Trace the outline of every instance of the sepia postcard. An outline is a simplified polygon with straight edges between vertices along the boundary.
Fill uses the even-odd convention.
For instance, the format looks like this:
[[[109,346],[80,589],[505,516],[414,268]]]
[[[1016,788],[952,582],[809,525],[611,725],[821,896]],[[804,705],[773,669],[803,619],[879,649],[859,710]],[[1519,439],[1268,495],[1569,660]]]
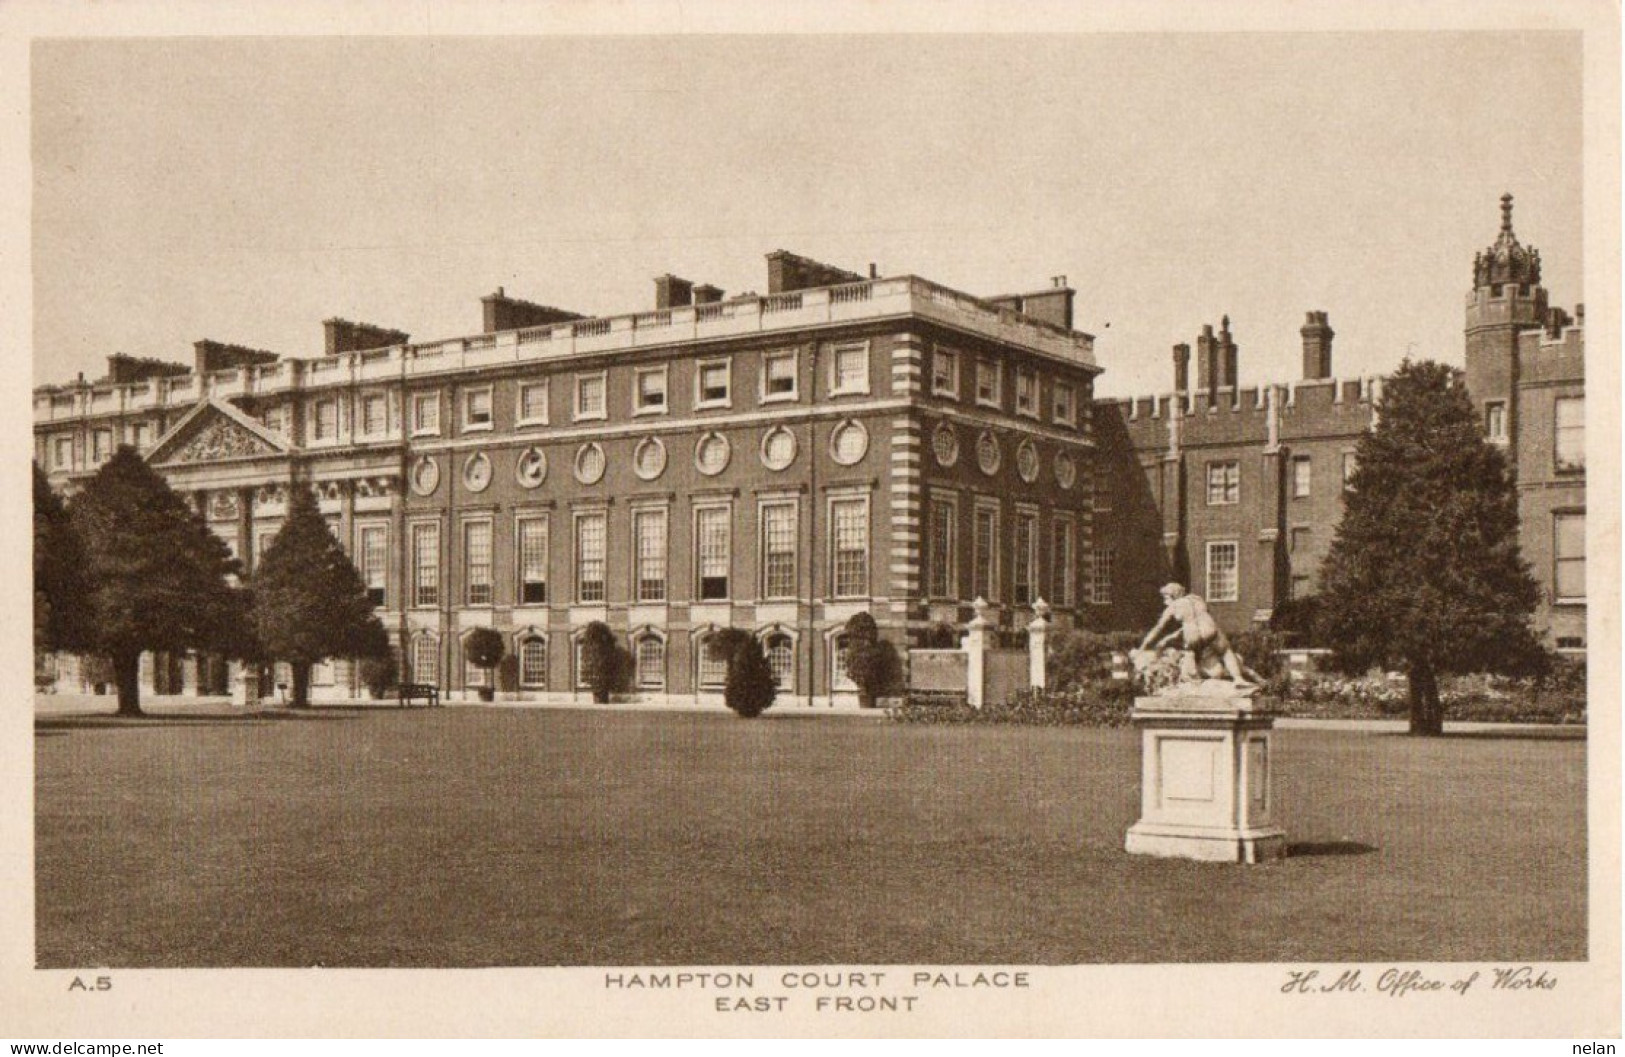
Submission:
[[[18,5],[0,8],[7,250],[0,276],[16,537],[31,510],[33,572],[11,577],[1,835],[0,1026],[14,1040],[336,1037],[1544,1037],[1603,1042],[1620,1037],[1619,9],[1608,3],[832,5],[797,11],[766,4]]]

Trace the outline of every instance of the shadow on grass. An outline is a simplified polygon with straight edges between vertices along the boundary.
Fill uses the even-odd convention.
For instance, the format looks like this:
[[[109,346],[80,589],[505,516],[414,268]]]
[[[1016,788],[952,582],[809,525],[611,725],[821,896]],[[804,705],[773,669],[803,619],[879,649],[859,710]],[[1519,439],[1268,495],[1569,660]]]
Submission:
[[[60,734],[77,730],[122,729],[158,729],[190,727],[260,725],[271,723],[315,721],[319,722],[352,720],[368,711],[363,709],[322,709],[307,711],[267,711],[237,714],[156,713],[139,716],[124,716],[113,714],[87,714],[35,717],[35,735]]]
[[[1377,847],[1359,842],[1347,841],[1331,841],[1327,842],[1303,842],[1289,843],[1285,853],[1290,858],[1324,856],[1350,856],[1371,854],[1379,851]]]
[[[1587,741],[1587,728],[1583,726],[1554,726],[1548,727],[1521,727],[1505,730],[1447,731],[1441,735],[1431,736],[1416,736],[1404,731],[1379,732],[1378,737],[1444,742],[1481,740],[1493,741]]]

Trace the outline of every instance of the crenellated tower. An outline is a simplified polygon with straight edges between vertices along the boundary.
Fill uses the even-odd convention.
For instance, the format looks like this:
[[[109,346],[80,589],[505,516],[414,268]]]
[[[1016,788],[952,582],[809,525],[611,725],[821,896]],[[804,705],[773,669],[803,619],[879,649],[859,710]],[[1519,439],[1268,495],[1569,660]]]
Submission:
[[[1541,264],[1539,250],[1520,244],[1513,230],[1513,195],[1507,193],[1501,197],[1501,231],[1493,244],[1475,256],[1473,288],[1467,299],[1465,323],[1466,386],[1487,422],[1498,402],[1505,419],[1498,427],[1504,437],[1515,432],[1519,333],[1547,324],[1548,293],[1541,284]]]

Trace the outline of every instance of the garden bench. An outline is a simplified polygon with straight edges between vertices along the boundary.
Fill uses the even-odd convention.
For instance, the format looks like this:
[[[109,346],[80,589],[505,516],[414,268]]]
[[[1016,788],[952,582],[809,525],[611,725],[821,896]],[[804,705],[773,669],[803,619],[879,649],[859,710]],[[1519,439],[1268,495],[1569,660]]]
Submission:
[[[401,707],[406,707],[416,700],[420,700],[427,706],[431,707],[440,705],[440,692],[439,687],[433,684],[404,683],[398,685],[397,690],[398,697]]]

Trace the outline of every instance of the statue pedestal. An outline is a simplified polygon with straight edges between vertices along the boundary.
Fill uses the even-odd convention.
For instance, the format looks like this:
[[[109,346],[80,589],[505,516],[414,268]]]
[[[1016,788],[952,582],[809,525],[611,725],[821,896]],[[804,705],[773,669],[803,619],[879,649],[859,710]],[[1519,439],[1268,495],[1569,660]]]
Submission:
[[[1170,695],[1137,698],[1131,717],[1142,732],[1142,817],[1127,832],[1125,846],[1128,853],[1221,862],[1255,863],[1285,856],[1285,832],[1272,824],[1270,731],[1275,718],[1264,703],[1237,696]]]
[[[232,662],[229,667],[228,678],[231,684],[233,705],[241,707],[250,707],[259,704],[259,670],[254,664]]]

